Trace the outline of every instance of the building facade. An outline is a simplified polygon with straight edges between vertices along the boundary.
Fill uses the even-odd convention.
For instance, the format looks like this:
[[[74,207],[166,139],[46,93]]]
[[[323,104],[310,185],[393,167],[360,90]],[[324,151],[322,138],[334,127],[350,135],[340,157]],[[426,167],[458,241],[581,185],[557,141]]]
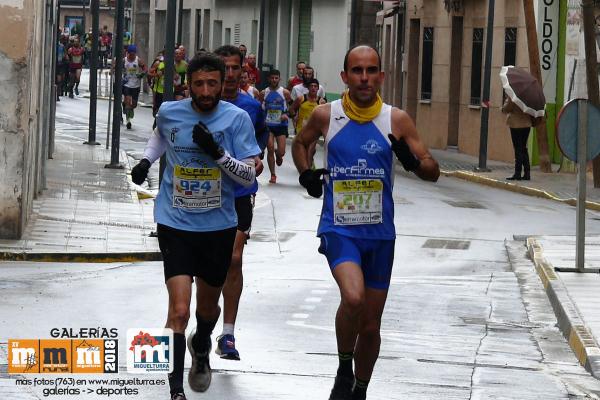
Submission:
[[[479,152],[484,59],[488,1],[475,0],[447,1],[438,0],[409,0],[384,2],[384,9],[379,12],[377,22],[380,27],[378,46],[382,54],[387,80],[382,91],[385,100],[406,110],[416,123],[418,131],[428,146],[439,149],[454,148],[461,152],[476,156]],[[498,75],[502,65],[512,65],[528,69],[529,63],[526,32],[522,0],[503,0],[495,3],[488,143],[488,157],[495,160],[512,161],[514,154],[504,115],[500,111],[503,99],[503,92]]]
[[[55,50],[54,46],[57,28],[57,0],[0,0],[0,38],[0,108],[0,163],[1,167],[0,180],[0,238],[9,239],[20,238],[32,209],[33,198],[45,187],[44,164],[52,152],[54,103],[43,99],[54,99],[54,66]]]
[[[351,0],[265,0],[263,47],[263,63],[266,68],[276,68],[286,77],[295,74],[296,61],[305,61],[315,68],[317,77],[331,99],[338,98],[344,87],[339,74],[343,67],[343,59],[350,42]],[[260,33],[261,0],[183,0],[182,43],[192,54],[201,49],[214,49],[224,44],[246,45],[249,52],[258,53]],[[156,0],[156,6],[150,13],[150,54],[157,54],[164,46],[166,35],[166,0]],[[361,10],[367,15],[361,22],[363,28],[358,31],[359,40],[374,42],[375,10],[381,8],[379,3],[366,4]]]

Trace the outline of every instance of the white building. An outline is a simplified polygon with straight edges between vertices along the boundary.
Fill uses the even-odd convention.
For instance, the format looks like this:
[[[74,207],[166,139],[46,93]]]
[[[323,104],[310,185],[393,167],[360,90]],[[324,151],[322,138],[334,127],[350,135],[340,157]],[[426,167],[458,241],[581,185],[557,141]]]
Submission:
[[[277,69],[287,78],[295,73],[295,63],[300,60],[307,62],[316,69],[318,81],[325,87],[329,99],[337,98],[344,88],[340,75],[343,65],[343,59],[350,42],[350,12],[351,0],[266,0],[265,15],[263,61]],[[261,0],[183,0],[182,41],[191,54],[201,49],[214,49],[224,44],[240,45],[245,44],[252,53],[258,53]],[[163,48],[166,36],[166,12],[167,0],[156,0],[156,5],[150,16],[150,53],[155,54]]]

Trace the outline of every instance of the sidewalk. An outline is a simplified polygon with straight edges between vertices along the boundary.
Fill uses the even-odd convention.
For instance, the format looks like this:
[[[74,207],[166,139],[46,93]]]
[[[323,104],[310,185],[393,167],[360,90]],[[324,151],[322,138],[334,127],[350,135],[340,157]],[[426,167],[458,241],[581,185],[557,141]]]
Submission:
[[[558,325],[581,364],[595,377],[600,379],[600,348],[598,344],[600,336],[600,275],[596,273],[558,272],[554,268],[575,268],[575,238],[571,236],[542,236],[526,240],[529,254],[542,281],[551,304],[557,317]],[[584,267],[589,268],[600,268],[600,236],[588,236],[586,239]]]
[[[439,163],[444,175],[450,176],[493,187],[532,196],[544,198],[569,204],[575,207],[577,195],[577,175],[573,173],[541,173],[538,166],[531,167],[531,181],[508,181],[504,178],[512,175],[514,171],[512,164],[494,161],[488,161],[487,166],[492,172],[474,172],[478,164],[478,158],[450,150],[438,150],[432,149],[431,153]],[[593,188],[593,176],[588,172],[587,181],[587,200],[586,205],[588,209],[600,210],[600,188]],[[552,164],[552,170],[557,171],[559,166]]]
[[[110,162],[110,151],[101,146],[84,145],[77,133],[88,128],[83,122],[56,118],[56,137],[54,158],[47,160],[45,171],[47,179],[47,187],[34,202],[31,216],[21,240],[0,240],[0,260],[62,261],[87,261],[106,262],[122,260],[158,260],[160,255],[156,238],[150,238],[149,233],[155,229],[152,200],[139,201],[128,176],[130,168],[126,154],[121,150],[119,161],[124,164],[124,169],[110,169],[103,167]]]

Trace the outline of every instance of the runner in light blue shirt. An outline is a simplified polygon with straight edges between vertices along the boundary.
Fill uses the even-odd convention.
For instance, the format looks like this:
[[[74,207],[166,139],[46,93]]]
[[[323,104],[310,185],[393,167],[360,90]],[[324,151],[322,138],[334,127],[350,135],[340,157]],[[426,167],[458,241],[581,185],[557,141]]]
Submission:
[[[166,327],[173,330],[173,371],[168,375],[171,400],[185,400],[183,377],[186,341],[185,332],[189,318],[193,277],[196,283],[196,330],[188,337],[187,345],[192,357],[188,381],[192,390],[202,392],[209,388],[211,380],[209,357],[212,344],[210,337],[220,314],[218,301],[230,266],[238,222],[235,207],[235,184],[250,186],[255,182],[255,167],[254,156],[259,152],[250,118],[246,112],[226,102],[220,101],[221,90],[225,77],[225,66],[221,58],[211,53],[201,53],[192,59],[188,67],[187,76],[190,86],[191,99],[163,103],[157,115],[157,127],[148,143],[142,161],[132,169],[132,181],[139,185],[146,179],[151,163],[166,153],[166,166],[155,205],[158,239],[164,263],[164,274],[169,297],[168,314]]]

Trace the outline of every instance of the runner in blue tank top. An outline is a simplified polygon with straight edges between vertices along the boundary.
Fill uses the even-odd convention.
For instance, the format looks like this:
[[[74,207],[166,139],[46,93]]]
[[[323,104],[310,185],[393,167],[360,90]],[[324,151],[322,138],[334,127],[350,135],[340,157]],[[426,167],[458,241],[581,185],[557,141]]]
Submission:
[[[380,348],[380,325],[392,271],[395,237],[393,191],[393,154],[397,157],[407,171],[412,171],[421,179],[434,182],[439,178],[439,167],[419,137],[411,119],[404,111],[383,103],[378,93],[384,78],[379,53],[369,46],[357,46],[347,51],[341,76],[348,89],[342,99],[316,108],[305,126],[295,139],[292,148],[293,159],[300,174],[299,181],[314,198],[325,194],[318,234],[322,242],[318,251],[325,255],[341,293],[341,302],[336,315],[336,334],[338,346],[339,365],[330,400],[365,399],[367,388]],[[307,160],[308,148],[322,135],[325,141],[325,168],[311,170]]]
[[[265,112],[266,122],[269,132],[269,136],[267,148],[267,160],[271,176],[269,183],[276,183],[275,165],[282,166],[286,145],[286,139],[288,135],[288,121],[289,119],[288,106],[292,101],[290,94],[288,90],[280,86],[280,71],[274,69],[269,72],[269,86],[260,93],[259,99]],[[275,152],[275,141],[277,144],[277,149]]]
[[[216,352],[222,359],[239,360],[240,356],[235,344],[234,332],[238,309],[243,287],[242,261],[245,244],[250,235],[253,213],[255,195],[258,190],[258,184],[255,179],[253,185],[249,187],[237,186],[235,194],[235,207],[238,218],[238,225],[231,259],[231,263],[223,289],[223,331],[217,338],[217,345]],[[260,138],[268,135],[264,120],[264,113],[258,101],[240,91],[239,87],[242,68],[242,56],[238,47],[227,45],[217,48],[214,52],[224,60],[226,71],[222,95],[223,100],[235,105],[246,112],[252,120],[257,141],[267,143]],[[262,170],[262,163],[258,156],[265,147],[261,147],[254,156],[257,168],[256,173],[257,177]]]

